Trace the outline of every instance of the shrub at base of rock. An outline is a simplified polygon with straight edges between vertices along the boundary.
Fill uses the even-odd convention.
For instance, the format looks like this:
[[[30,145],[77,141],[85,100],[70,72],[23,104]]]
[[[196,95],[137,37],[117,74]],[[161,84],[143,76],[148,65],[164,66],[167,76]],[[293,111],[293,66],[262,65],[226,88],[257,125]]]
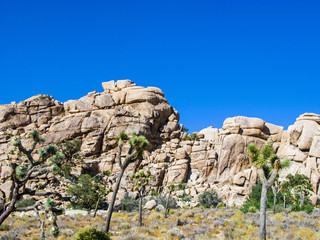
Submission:
[[[200,195],[199,196],[199,200],[200,206],[207,208],[216,207],[221,201],[221,200],[218,195],[215,191],[207,191]]]

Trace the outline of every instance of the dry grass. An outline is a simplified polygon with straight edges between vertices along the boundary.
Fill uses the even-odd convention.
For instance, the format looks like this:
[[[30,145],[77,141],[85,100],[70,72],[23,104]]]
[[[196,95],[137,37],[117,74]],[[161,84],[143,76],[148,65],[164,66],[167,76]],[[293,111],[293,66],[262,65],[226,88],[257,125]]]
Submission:
[[[137,225],[138,213],[115,212],[111,224],[111,229],[112,239],[117,240],[134,240],[165,239],[169,240],[180,239],[199,239],[203,240],[210,239],[230,239],[234,240],[239,239],[259,239],[259,213],[253,213],[243,214],[237,209],[231,209],[225,208],[216,210],[195,208],[196,209],[176,209],[165,220],[163,212],[149,211],[144,214],[144,226],[140,227]],[[278,213],[274,215],[268,211],[267,234],[268,239],[280,239],[301,240],[306,239],[311,240],[316,239],[320,239],[320,232],[316,230],[320,228],[320,213],[304,214],[306,213]],[[105,222],[105,218],[98,216],[94,219],[89,216],[78,215],[73,217],[67,216],[58,216],[58,223],[61,233],[57,238],[53,238],[49,234],[50,223],[46,224],[45,228],[48,236],[48,240],[52,239],[65,240],[72,239],[76,232],[82,228],[90,226],[102,230]],[[15,229],[20,230],[19,239],[28,239],[35,240],[40,239],[39,227],[40,225],[39,221],[33,216],[25,216],[23,217],[11,216],[5,222],[9,227],[0,231],[0,237]]]

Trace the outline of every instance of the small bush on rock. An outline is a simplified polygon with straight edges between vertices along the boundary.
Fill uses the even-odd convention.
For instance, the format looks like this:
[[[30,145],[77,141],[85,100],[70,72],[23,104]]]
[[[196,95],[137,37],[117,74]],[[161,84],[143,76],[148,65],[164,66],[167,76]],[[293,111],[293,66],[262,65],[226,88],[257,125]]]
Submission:
[[[207,208],[216,207],[221,201],[221,200],[218,195],[215,191],[207,191],[200,195],[199,196],[199,202],[200,206]]]
[[[91,227],[87,228],[85,228],[79,231],[73,239],[74,240],[111,240],[110,236],[106,233],[104,232]]]

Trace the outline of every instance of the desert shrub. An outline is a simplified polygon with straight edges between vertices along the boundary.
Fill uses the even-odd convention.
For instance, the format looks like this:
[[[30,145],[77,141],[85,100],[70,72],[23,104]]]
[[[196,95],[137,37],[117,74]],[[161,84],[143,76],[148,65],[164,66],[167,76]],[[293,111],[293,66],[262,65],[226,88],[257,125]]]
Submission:
[[[22,208],[27,207],[34,205],[36,201],[33,199],[21,199],[17,201],[16,206],[17,208],[21,208],[20,207]]]
[[[129,196],[124,196],[124,197],[121,201],[121,210],[128,212],[137,211],[138,211],[139,207],[139,203],[138,200],[135,199]]]
[[[238,239],[244,239],[245,232],[243,230],[236,227],[238,225],[234,223],[230,223],[226,228],[225,227],[223,231],[225,239],[229,240]]]
[[[306,239],[310,240],[317,239],[315,233],[312,229],[308,228],[304,228],[306,229],[300,229],[296,232],[295,233],[299,240],[300,239]]]
[[[221,201],[221,200],[218,195],[215,191],[207,191],[200,195],[199,196],[199,202],[200,206],[207,208],[216,207]]]
[[[256,213],[257,212],[257,208],[253,206],[251,206],[248,208],[248,212],[252,213]]]
[[[262,184],[258,184],[254,186],[253,185],[251,193],[249,194],[247,199],[245,203],[241,206],[240,210],[244,213],[246,213],[250,212],[249,209],[253,209],[252,207],[256,208],[257,210],[260,209],[261,193],[262,188]],[[267,200],[267,209],[272,209],[273,205],[273,199],[274,195],[272,191],[268,191]],[[279,195],[279,198],[283,196],[281,194],[277,194]]]
[[[315,207],[311,204],[305,204],[307,205],[302,205],[302,207],[301,207],[298,205],[293,205],[292,207],[292,211],[298,212],[300,211],[304,211],[308,213],[309,213],[313,212],[314,208]]]
[[[180,199],[185,202],[190,202],[192,197],[191,196],[187,194],[182,194],[184,195],[179,196]]]
[[[110,236],[106,233],[104,232],[91,227],[87,228],[85,228],[80,230],[73,239],[74,240],[107,240],[111,240]]]
[[[190,141],[198,141],[199,139],[199,135],[198,137],[197,133],[192,133],[191,135],[187,135],[185,139],[185,140]]]
[[[99,184],[96,180],[89,175],[88,174],[84,174],[79,177],[79,178],[76,184],[75,184],[71,187],[68,188],[67,192],[71,195],[75,196],[77,198],[76,202],[72,206],[72,207],[78,209],[76,208],[92,209],[94,208],[99,198],[106,195],[106,191],[103,185]],[[101,208],[102,204],[102,200],[99,204]]]
[[[167,233],[167,234],[169,238],[176,238],[180,239],[185,238],[185,237],[182,231],[178,228],[174,227],[174,228],[169,229]]]
[[[7,234],[2,235],[0,239],[3,240],[18,240],[22,238],[19,237],[22,232],[26,230],[25,227],[25,225],[20,225],[22,226],[15,227],[6,233]]]
[[[158,205],[166,206],[166,197],[162,195],[158,196],[157,197],[155,200],[156,201]],[[177,203],[175,199],[171,196],[169,198],[168,208],[170,208],[168,209],[175,208],[177,207]]]
[[[41,95],[34,99],[32,100],[35,102],[37,102],[44,99],[52,100],[54,98],[52,96],[45,94],[41,94]]]
[[[0,226],[0,231],[9,231],[10,230],[10,226],[7,224],[3,224],[1,225]]]

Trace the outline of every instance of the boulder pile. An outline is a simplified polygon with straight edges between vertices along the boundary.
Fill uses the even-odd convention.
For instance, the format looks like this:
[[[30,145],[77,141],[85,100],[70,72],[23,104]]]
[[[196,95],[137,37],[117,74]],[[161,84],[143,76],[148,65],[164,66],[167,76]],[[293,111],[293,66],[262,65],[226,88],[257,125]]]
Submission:
[[[144,135],[151,143],[139,167],[151,170],[155,177],[152,184],[161,193],[168,185],[183,182],[187,183],[186,189],[174,192],[175,195],[190,194],[196,203],[199,194],[208,190],[214,190],[218,192],[219,196],[230,204],[241,204],[257,180],[257,174],[248,157],[246,146],[250,143],[254,143],[260,147],[271,137],[273,143],[279,157],[292,159],[292,165],[279,176],[283,178],[288,174],[302,173],[310,178],[314,188],[313,203],[319,201],[320,191],[319,187],[320,179],[320,114],[306,113],[298,117],[295,123],[285,130],[280,126],[265,122],[261,119],[239,116],[225,119],[222,129],[210,127],[201,130],[195,139],[185,138],[189,135],[183,131],[183,125],[179,123],[179,114],[168,102],[159,88],[153,87],[139,87],[130,80],[119,80],[102,83],[103,93],[91,92],[78,100],[70,100],[64,103],[59,102],[47,95],[39,95],[18,103],[0,105],[0,162],[1,166],[0,179],[5,180],[10,173],[6,165],[16,157],[9,153],[13,148],[9,142],[10,138],[15,135],[25,136],[30,130],[38,129],[42,136],[46,138],[46,144],[55,143],[68,139],[76,138],[81,140],[81,150],[85,158],[85,168],[98,172],[110,171],[112,173],[105,181],[106,185],[112,186],[115,182],[116,173],[120,170],[116,159],[116,147],[115,136],[123,130],[131,135],[134,131],[139,135]],[[129,178],[137,166],[132,164],[126,173],[119,196],[131,191],[132,187]],[[8,191],[9,186],[2,184],[0,188],[4,191]]]

